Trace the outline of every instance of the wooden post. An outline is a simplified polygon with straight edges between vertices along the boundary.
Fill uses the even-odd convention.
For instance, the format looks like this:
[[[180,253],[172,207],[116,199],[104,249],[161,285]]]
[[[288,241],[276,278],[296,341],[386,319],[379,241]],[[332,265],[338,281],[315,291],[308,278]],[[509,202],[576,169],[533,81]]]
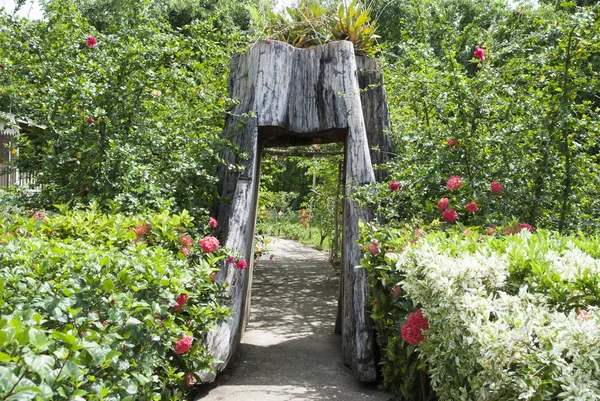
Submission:
[[[256,217],[260,148],[271,146],[302,145],[336,142],[345,143],[345,166],[342,286],[342,345],[344,361],[351,366],[356,379],[365,382],[375,381],[376,375],[373,328],[367,308],[368,289],[365,272],[357,268],[363,252],[357,243],[359,220],[369,220],[369,212],[358,206],[349,196],[355,187],[375,182],[375,178],[372,167],[358,76],[357,63],[352,42],[341,41],[306,49],[299,49],[278,41],[255,43],[245,54],[233,56],[229,82],[230,96],[240,101],[227,118],[225,136],[232,139],[240,152],[227,151],[222,158],[223,162],[219,169],[221,199],[213,211],[220,223],[222,241],[234,254],[246,257],[248,268],[243,271],[227,265],[219,272],[218,280],[229,282],[230,306],[235,314],[207,336],[206,347],[218,362],[213,365],[217,372],[222,371],[233,356],[241,337],[244,319],[248,312],[250,280],[253,258],[254,221]],[[214,375],[200,372],[202,382],[213,381]],[[231,167],[241,165],[241,173]]]

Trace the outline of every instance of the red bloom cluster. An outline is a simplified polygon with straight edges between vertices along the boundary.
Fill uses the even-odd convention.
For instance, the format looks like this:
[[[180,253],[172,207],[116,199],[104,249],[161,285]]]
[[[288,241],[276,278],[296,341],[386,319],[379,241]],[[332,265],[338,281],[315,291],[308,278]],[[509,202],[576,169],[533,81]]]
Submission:
[[[200,247],[201,246],[203,250],[203,251],[207,253],[211,253],[219,248],[220,244],[218,240],[214,237],[213,236],[209,236],[199,240]]]
[[[399,183],[396,181],[394,181],[389,184],[389,188],[391,191],[395,191],[399,190]]]
[[[196,383],[196,379],[194,373],[191,372],[187,372],[184,377],[184,384],[186,388],[192,388]]]
[[[137,226],[133,228],[132,229],[138,237],[142,236],[146,234],[152,230],[152,226],[150,224],[146,223]]]
[[[462,184],[462,178],[459,176],[452,176],[447,180],[446,187],[451,191],[453,191],[459,188]]]
[[[451,223],[455,222],[458,218],[458,213],[453,209],[446,209],[442,214],[442,218],[447,222]]]
[[[485,61],[485,50],[481,48],[478,46],[476,46],[476,49],[474,53],[474,57],[480,59],[481,61]]]
[[[400,297],[402,294],[402,290],[400,286],[398,285],[394,285],[391,289],[390,291],[390,295],[394,298]]]
[[[193,241],[192,238],[186,235],[182,235],[179,239],[179,244],[183,246],[184,247],[190,247],[193,245]]]
[[[212,217],[209,218],[209,223],[210,225],[213,229],[218,227],[218,223],[217,220]]]
[[[247,263],[246,263],[245,259],[240,259],[237,263],[235,267],[238,269],[245,269],[247,267]]]
[[[180,251],[185,257],[189,257],[190,255],[190,249],[187,247],[182,247]]]
[[[226,262],[227,264],[231,264],[235,263],[235,259],[234,256],[228,256],[227,260],[226,258]]]
[[[421,309],[416,312],[412,313],[408,316],[406,324],[401,327],[402,336],[404,340],[408,343],[412,345],[418,346],[424,339],[423,331],[429,329],[429,323],[427,318],[423,317]]]
[[[452,138],[448,138],[446,141],[449,147],[455,147],[459,145],[459,144],[458,140]]]
[[[520,232],[525,229],[531,232],[533,232],[533,227],[530,225],[526,223],[522,223],[517,226],[518,232]]]
[[[93,124],[95,121],[93,117],[89,117],[86,119],[86,123],[89,125]]]
[[[31,210],[29,212],[31,215],[31,217],[38,221],[41,221],[46,219],[47,218],[47,214],[43,211],[39,211]]]
[[[465,209],[466,208],[468,212],[473,213],[475,213],[477,210],[478,212],[478,206],[476,202],[472,201],[465,205]]]
[[[499,194],[501,193],[503,189],[503,185],[495,181],[492,181],[490,185],[490,188],[493,193]]]
[[[373,255],[375,255],[379,254],[380,250],[379,249],[376,245],[371,245],[370,244],[369,249]]]
[[[184,334],[182,339],[176,342],[175,349],[175,353],[178,354],[183,354],[190,350],[192,346],[193,342],[193,338],[189,336],[186,334]]]
[[[97,45],[97,41],[94,36],[88,36],[87,41],[87,45],[89,48],[93,48]]]
[[[437,207],[438,207],[439,210],[446,210],[449,204],[449,199],[447,198],[442,198],[438,203]]]
[[[177,304],[174,308],[175,311],[178,311],[182,309],[182,308],[185,304],[189,296],[188,294],[180,294],[176,299]]]

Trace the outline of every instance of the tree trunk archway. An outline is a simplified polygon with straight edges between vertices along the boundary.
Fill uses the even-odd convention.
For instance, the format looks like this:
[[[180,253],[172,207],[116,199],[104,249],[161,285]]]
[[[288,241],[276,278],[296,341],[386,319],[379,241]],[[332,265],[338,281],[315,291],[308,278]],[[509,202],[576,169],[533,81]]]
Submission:
[[[251,46],[246,54],[233,56],[229,82],[230,97],[240,101],[227,118],[224,134],[235,143],[238,149],[224,152],[219,170],[221,200],[213,211],[220,224],[220,236],[224,243],[237,257],[244,258],[248,264],[247,269],[237,269],[231,265],[222,267],[217,280],[229,282],[230,307],[235,314],[207,336],[205,345],[217,361],[213,366],[217,373],[225,368],[234,354],[249,314],[255,227],[259,186],[261,151],[263,147],[317,144],[336,142],[344,143],[344,168],[345,176],[341,288],[342,349],[343,359],[352,369],[354,376],[361,382],[374,382],[377,375],[374,334],[367,301],[368,293],[366,271],[354,268],[360,264],[362,252],[357,242],[360,220],[369,221],[369,211],[349,199],[352,188],[375,182],[375,176],[371,162],[371,156],[379,162],[388,160],[392,145],[382,132],[390,127],[382,76],[375,60],[356,58],[352,42],[335,42],[307,49],[299,49],[278,41],[262,41]],[[214,381],[214,374],[204,372],[199,375],[204,382]]]

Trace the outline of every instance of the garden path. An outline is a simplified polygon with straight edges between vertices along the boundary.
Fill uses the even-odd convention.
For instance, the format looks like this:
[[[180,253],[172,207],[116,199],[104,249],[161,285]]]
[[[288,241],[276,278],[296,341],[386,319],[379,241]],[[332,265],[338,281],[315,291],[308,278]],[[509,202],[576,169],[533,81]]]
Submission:
[[[328,261],[326,254],[294,241],[282,239],[274,239],[267,252],[255,267],[252,291],[252,311],[249,323],[231,367],[220,376],[214,384],[200,389],[197,399],[209,401],[276,401],[333,400],[355,401],[362,400],[386,401],[390,397],[374,387],[362,385],[354,380],[350,371],[341,360],[341,337],[333,333],[336,317],[339,278]]]

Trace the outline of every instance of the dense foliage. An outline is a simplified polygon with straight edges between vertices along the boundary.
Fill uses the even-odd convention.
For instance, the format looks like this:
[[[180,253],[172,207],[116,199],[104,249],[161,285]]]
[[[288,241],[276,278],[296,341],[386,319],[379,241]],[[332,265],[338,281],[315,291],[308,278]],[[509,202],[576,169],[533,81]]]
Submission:
[[[370,240],[362,263],[368,272],[374,299],[373,314],[382,351],[382,369],[385,383],[399,399],[424,400],[435,394],[439,399],[498,400],[596,400],[600,395],[600,355],[597,350],[600,327],[598,320],[600,265],[598,255],[599,237],[565,237],[549,232],[531,233],[524,227],[519,235],[505,235],[515,230],[498,230],[491,232],[400,231],[394,230],[364,231],[365,238]],[[415,335],[410,330],[415,327],[415,311],[424,316],[425,324]]]
[[[188,214],[151,213],[144,216],[105,215],[93,208],[50,215],[42,211],[33,211],[27,216],[17,214],[18,208],[2,209],[0,220],[0,397],[13,400],[53,399],[160,400],[185,399],[186,390],[196,382],[195,372],[208,368],[211,360],[201,342],[217,320],[227,317],[230,311],[222,305],[222,287],[214,282],[214,271],[227,254],[221,248],[208,253],[188,235],[192,220]]]

